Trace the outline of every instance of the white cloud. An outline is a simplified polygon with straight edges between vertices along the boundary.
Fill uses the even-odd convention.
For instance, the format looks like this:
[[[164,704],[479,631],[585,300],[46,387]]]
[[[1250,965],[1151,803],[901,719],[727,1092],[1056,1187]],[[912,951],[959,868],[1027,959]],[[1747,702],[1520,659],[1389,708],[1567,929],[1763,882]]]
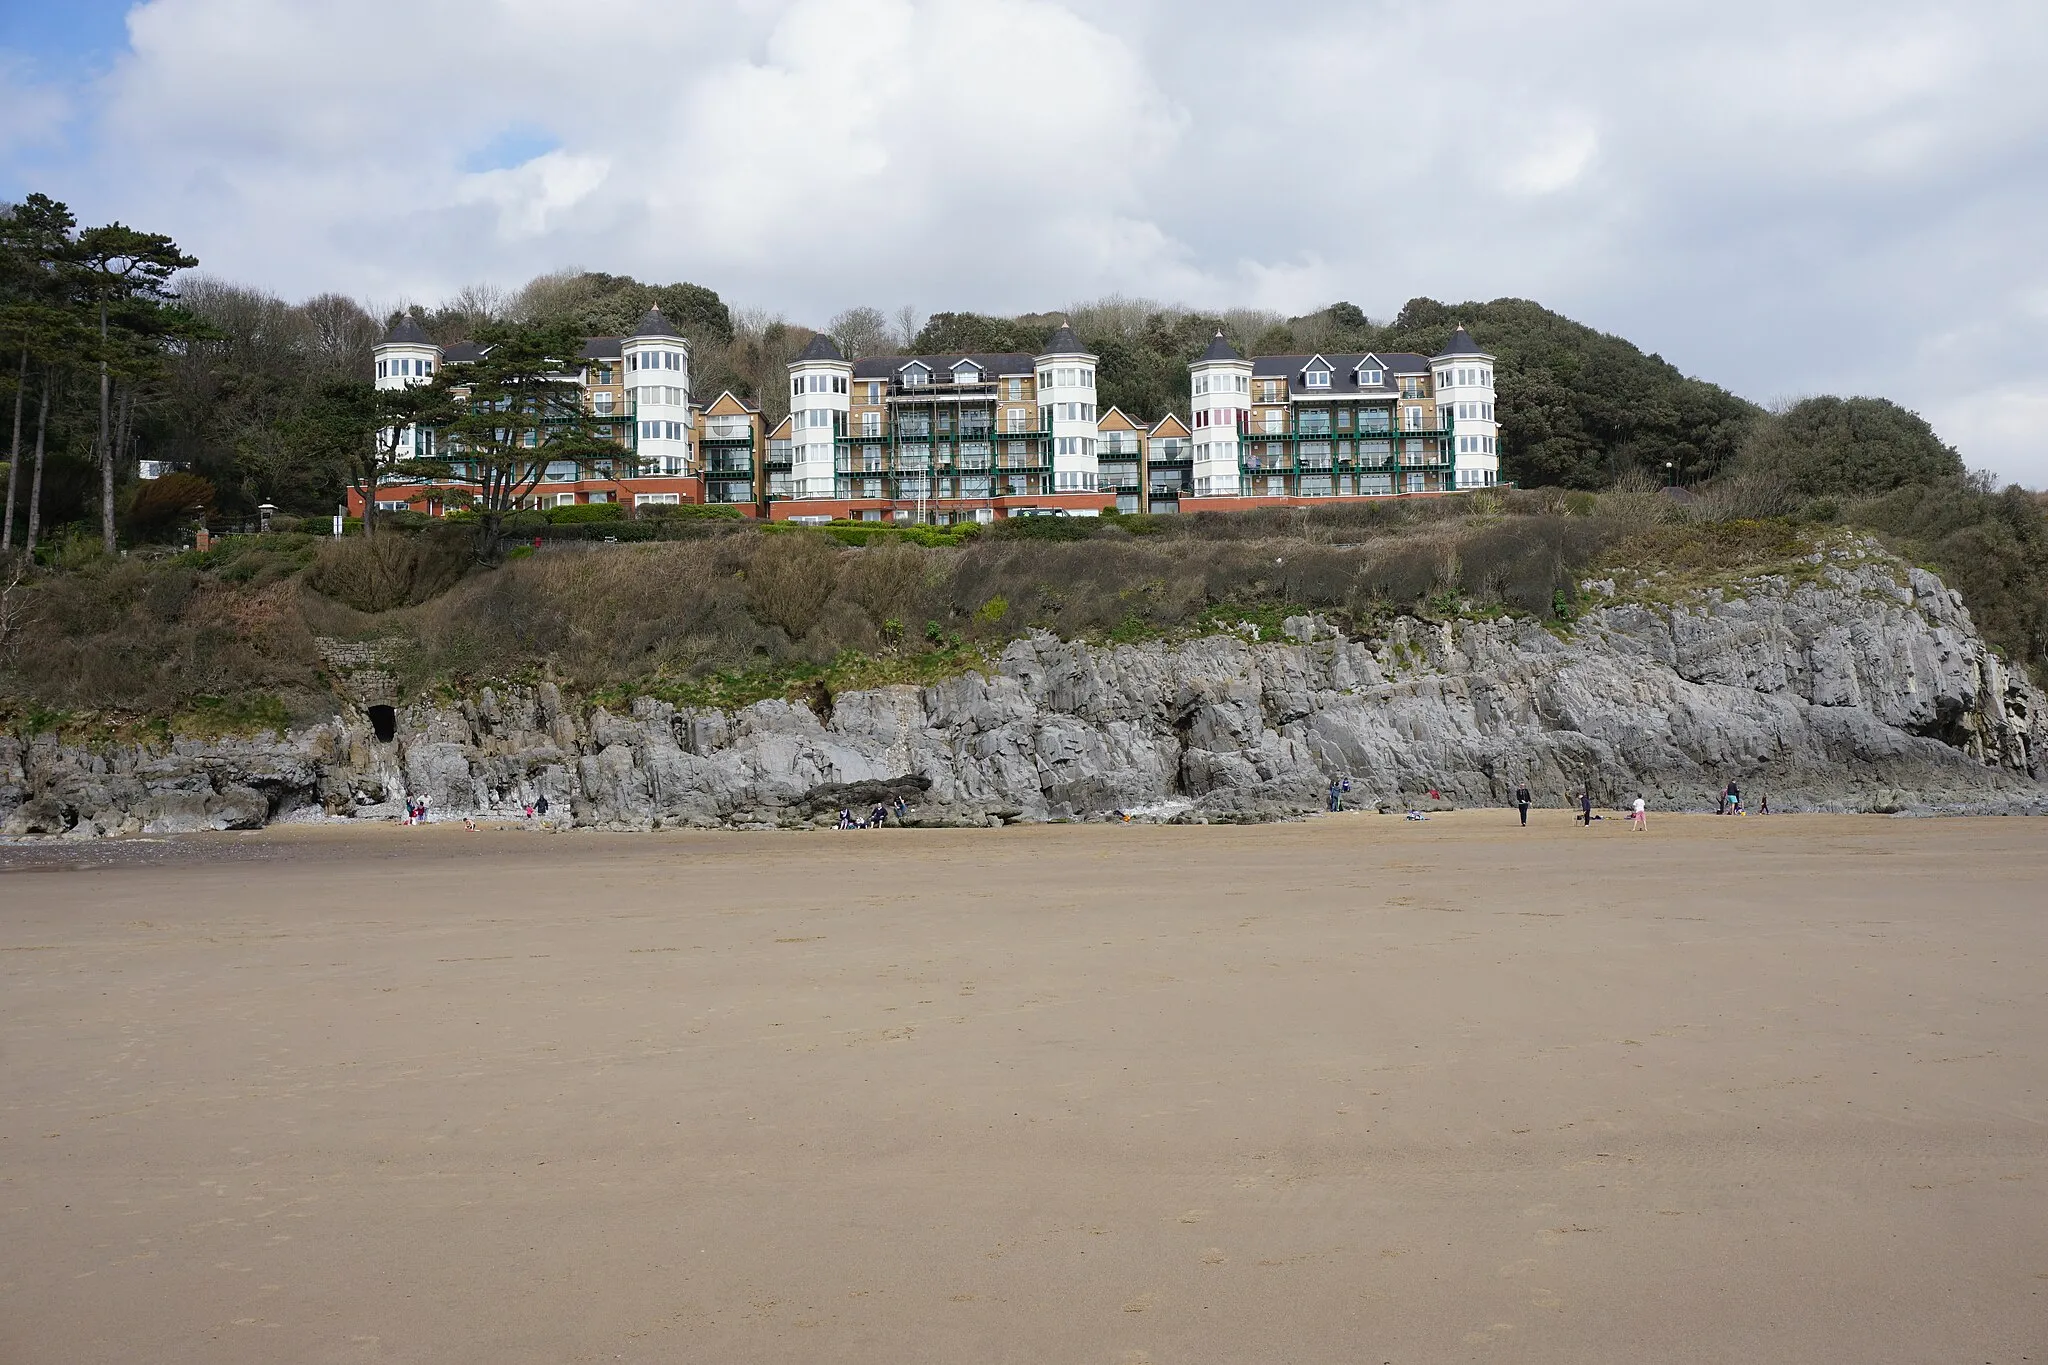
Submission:
[[[538,237],[568,212],[591,197],[605,183],[611,167],[608,158],[555,151],[536,156],[518,166],[468,175],[456,186],[455,201],[460,204],[489,203],[499,210],[498,236],[507,242]]]
[[[2037,152],[2048,129],[2047,9],[2025,0],[1988,0],[1965,11],[1843,0],[1791,7],[1751,0],[1654,6],[1599,0],[1541,6],[1353,7],[1313,24],[1275,21],[1238,1],[1070,0],[619,0],[588,13],[522,0],[408,7],[401,32],[318,0],[150,0],[131,16],[132,50],[100,85],[67,97],[102,111],[89,150],[46,185],[90,219],[117,216],[174,233],[214,271],[284,290],[430,298],[475,279],[510,284],[563,263],[712,285],[731,299],[817,320],[853,303],[1015,310],[1110,293],[1300,310],[1345,297],[1382,316],[1408,298],[1533,297],[1745,393],[1875,391],[1936,417],[1973,463],[2048,482],[2029,422],[1989,418],[1953,395],[1983,340],[2020,359],[2002,386],[2048,386],[2048,263],[2032,240],[2048,208]],[[560,146],[503,171],[466,172],[478,149],[540,128]],[[54,126],[19,94],[0,74],[0,129]]]

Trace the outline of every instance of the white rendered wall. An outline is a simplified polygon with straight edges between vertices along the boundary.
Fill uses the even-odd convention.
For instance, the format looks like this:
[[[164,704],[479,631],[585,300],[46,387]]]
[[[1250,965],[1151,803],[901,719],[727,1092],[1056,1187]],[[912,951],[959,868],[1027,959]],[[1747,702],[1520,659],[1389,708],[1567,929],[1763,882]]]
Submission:
[[[1096,356],[1083,353],[1036,356],[1036,371],[1039,377],[1038,402],[1042,412],[1050,411],[1050,419],[1045,424],[1052,438],[1053,493],[1096,491],[1098,485]]]
[[[1194,455],[1192,470],[1196,496],[1239,496],[1241,489],[1239,415],[1249,410],[1252,365],[1248,360],[1196,362],[1191,368],[1191,433],[1189,439]]]
[[[1455,431],[1454,456],[1456,463],[1455,487],[1475,487],[1499,482],[1498,410],[1495,406],[1494,358],[1486,355],[1465,355],[1432,361],[1439,412],[1439,426],[1449,426]],[[1453,420],[1443,421],[1447,407]]]
[[[625,338],[620,346],[629,406],[636,412],[638,469],[642,475],[678,475],[692,472],[689,456],[692,421],[688,349],[686,341],[675,337]]]
[[[400,343],[382,343],[373,348],[373,375],[377,390],[395,390],[431,382],[441,363],[441,349],[430,344]],[[409,428],[402,434],[398,449],[401,458],[414,458],[420,455],[417,430]]]
[[[845,431],[850,410],[852,366],[844,361],[801,361],[790,365],[791,463],[791,490],[796,498],[828,498],[835,495],[835,429]]]

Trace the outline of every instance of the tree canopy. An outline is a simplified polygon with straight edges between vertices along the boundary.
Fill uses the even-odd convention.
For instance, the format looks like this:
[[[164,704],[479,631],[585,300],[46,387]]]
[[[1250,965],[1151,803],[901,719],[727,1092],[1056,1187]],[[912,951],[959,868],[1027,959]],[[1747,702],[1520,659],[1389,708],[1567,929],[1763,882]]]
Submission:
[[[1780,414],[1758,421],[1740,462],[1746,471],[1769,471],[1782,478],[1793,492],[1803,496],[1871,496],[1914,484],[1929,484],[1962,477],[1966,470],[1959,452],[1942,442],[1927,421],[1887,399],[1818,397],[1801,400]]]

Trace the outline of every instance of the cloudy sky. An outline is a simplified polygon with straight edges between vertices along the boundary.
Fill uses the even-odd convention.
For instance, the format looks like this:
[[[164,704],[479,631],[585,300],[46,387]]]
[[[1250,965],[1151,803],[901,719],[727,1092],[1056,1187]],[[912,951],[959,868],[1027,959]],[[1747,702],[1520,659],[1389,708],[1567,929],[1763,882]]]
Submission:
[[[0,0],[0,198],[39,189],[70,202],[85,221],[119,220],[172,234],[212,272],[297,297],[333,289],[383,304],[572,265],[712,285],[730,301],[817,323],[849,304],[1017,312],[1115,292],[1212,307],[1248,304],[1299,312],[1342,298],[1384,317],[1409,298],[1531,297],[1762,402],[1824,392],[1884,394],[1923,412],[1976,468],[2048,487],[2048,4],[1637,2],[1321,4],[1302,9],[1193,0],[610,0],[600,7],[522,0],[355,5],[321,0]]]

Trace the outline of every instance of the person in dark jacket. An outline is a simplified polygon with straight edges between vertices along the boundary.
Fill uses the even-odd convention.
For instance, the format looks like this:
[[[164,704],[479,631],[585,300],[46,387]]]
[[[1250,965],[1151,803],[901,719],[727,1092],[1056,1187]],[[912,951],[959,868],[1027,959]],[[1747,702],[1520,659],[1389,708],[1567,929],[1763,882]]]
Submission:
[[[1592,818],[1592,810],[1593,800],[1589,784],[1581,793],[1582,824],[1589,828]]]
[[[1519,809],[1521,825],[1525,827],[1531,802],[1531,794],[1527,786],[1523,785],[1518,786],[1514,794],[1515,801]]]

